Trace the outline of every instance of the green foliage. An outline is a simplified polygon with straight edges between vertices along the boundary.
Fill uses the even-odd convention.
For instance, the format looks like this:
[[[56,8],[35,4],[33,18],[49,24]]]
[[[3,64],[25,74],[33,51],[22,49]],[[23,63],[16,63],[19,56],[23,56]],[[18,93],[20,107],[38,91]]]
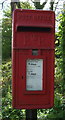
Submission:
[[[54,107],[50,109],[42,109],[40,110],[39,108],[38,113],[38,118],[42,120],[51,120],[49,119],[54,120],[64,120],[65,118],[65,109],[64,111],[65,107],[65,106],[63,102],[64,100],[62,94],[60,94],[56,91],[58,90],[55,90],[55,98],[54,102],[55,100]]]
[[[4,59],[12,57],[11,56],[11,44],[12,34],[11,36],[12,32],[11,19],[10,13],[12,12],[9,10],[6,12],[4,10],[4,17],[2,21],[2,58]]]
[[[62,88],[61,93],[62,91],[64,95],[65,85],[65,14],[63,13],[61,14],[60,14],[59,18],[60,22],[59,27],[59,32],[57,34],[58,37],[57,37],[59,40],[59,44],[60,42],[59,46],[56,46],[56,56],[58,53],[60,57],[58,58],[60,59],[56,59],[56,66],[57,64],[56,71],[56,79],[59,83],[60,87]],[[56,40],[57,42],[57,39]],[[57,82],[56,81],[56,83],[57,83]]]
[[[21,8],[24,9],[33,9],[33,8],[28,1],[26,2],[21,2]]]
[[[65,11],[62,15],[62,20],[61,24],[62,28],[61,27],[62,33],[62,43],[61,41],[62,45],[62,47],[61,45],[62,49],[62,57],[63,61],[62,68],[63,75],[64,85],[65,83]]]

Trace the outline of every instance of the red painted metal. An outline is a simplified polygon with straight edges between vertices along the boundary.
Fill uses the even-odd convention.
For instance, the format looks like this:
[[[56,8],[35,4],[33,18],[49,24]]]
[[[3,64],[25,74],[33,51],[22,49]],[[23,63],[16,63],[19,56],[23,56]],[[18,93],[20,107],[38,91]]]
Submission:
[[[53,106],[54,102],[54,43],[55,35],[54,37],[55,29],[55,15],[53,11],[34,10],[27,10],[17,9],[14,11],[13,18],[13,34],[12,51],[12,78],[13,98],[13,108],[20,109],[35,109],[50,108]],[[27,91],[26,88],[26,63],[27,59],[43,59],[43,79],[42,81],[43,85],[43,90],[41,91]],[[32,51],[33,49],[37,49],[38,51],[38,55],[32,55]]]

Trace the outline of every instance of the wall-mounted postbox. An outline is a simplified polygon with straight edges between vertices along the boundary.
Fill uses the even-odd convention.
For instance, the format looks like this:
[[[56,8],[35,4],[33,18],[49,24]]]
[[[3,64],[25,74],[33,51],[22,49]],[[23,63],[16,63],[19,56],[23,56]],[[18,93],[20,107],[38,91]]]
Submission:
[[[13,108],[20,109],[33,109],[48,108],[52,107],[54,102],[54,32],[55,16],[53,11],[34,10],[27,10],[17,9],[14,11],[13,20],[13,40],[12,55],[13,66],[12,64],[13,76],[13,80],[12,84],[13,90]]]

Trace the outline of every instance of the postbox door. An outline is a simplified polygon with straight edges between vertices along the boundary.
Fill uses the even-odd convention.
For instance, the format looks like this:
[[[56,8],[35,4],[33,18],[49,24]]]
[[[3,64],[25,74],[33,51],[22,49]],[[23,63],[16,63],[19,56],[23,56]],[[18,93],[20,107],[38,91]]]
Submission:
[[[22,108],[26,108],[26,104],[28,109],[28,107],[31,108],[35,108],[32,106],[36,106],[34,105],[36,104],[38,108],[42,108],[42,104],[44,106],[46,106],[44,105],[49,106],[51,97],[50,94],[51,85],[50,87],[51,79],[46,77],[48,76],[46,75],[50,76],[50,74],[49,75],[48,72],[47,67],[50,70],[51,70],[51,65],[50,68],[46,66],[48,66],[48,65],[51,60],[52,61],[53,55],[52,54],[50,58],[49,56],[49,60],[48,58],[47,55],[48,57],[48,52],[46,51],[39,53],[41,55],[33,56],[31,51],[33,50],[21,50],[20,52],[19,50],[18,56],[19,60],[18,58],[18,67],[19,65],[18,72],[18,77],[19,75],[17,85],[16,89],[17,88],[16,92],[17,90],[17,96],[16,94],[17,100],[16,105],[17,103],[18,109],[19,107]],[[40,80],[39,78],[37,79],[36,77],[40,77]],[[38,70],[39,73],[37,73],[37,68]],[[28,75],[28,73],[29,71],[30,72],[29,74],[31,75]],[[36,67],[33,65],[36,64]],[[34,75],[36,74],[39,76]],[[51,62],[51,63],[52,65],[53,63]],[[49,73],[51,72],[49,71]],[[31,81],[30,79],[31,77]]]

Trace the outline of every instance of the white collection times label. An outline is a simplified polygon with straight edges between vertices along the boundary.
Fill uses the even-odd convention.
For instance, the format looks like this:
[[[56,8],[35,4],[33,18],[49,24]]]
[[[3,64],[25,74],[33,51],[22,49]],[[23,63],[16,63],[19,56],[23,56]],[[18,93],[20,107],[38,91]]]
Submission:
[[[28,59],[26,65],[26,90],[29,91],[36,91],[34,90],[38,91],[36,90],[40,91],[43,90],[42,84],[43,74],[43,59]]]

